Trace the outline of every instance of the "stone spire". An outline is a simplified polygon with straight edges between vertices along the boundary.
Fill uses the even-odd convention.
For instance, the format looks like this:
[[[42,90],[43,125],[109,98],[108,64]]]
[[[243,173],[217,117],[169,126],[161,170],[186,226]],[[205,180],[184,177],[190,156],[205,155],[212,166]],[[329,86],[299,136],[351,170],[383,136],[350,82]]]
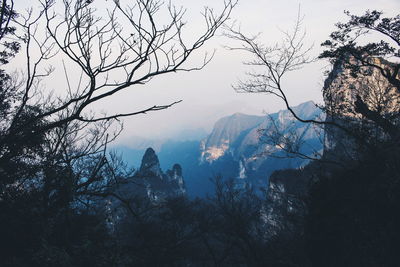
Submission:
[[[146,151],[142,159],[142,162],[140,167],[139,172],[141,176],[157,176],[161,177],[162,173],[160,165],[159,160],[154,150],[150,147]]]

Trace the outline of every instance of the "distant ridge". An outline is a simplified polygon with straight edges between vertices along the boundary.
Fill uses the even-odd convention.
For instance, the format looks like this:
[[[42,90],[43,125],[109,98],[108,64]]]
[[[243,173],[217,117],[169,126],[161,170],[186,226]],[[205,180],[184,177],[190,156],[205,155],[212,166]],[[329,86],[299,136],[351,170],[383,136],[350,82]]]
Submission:
[[[291,168],[298,168],[306,165],[308,160],[296,158],[285,158],[285,153],[277,148],[260,143],[260,129],[266,129],[271,126],[271,119],[275,120],[278,126],[283,129],[290,127],[290,130],[301,134],[303,138],[302,150],[307,154],[322,150],[321,138],[309,124],[301,123],[294,119],[289,110],[283,110],[267,115],[261,116],[236,113],[219,119],[215,124],[210,134],[200,141],[186,141],[185,139],[172,141],[166,141],[159,146],[159,151],[155,150],[160,160],[161,168],[166,169],[176,163],[180,164],[184,172],[186,188],[189,196],[203,196],[214,191],[213,184],[209,180],[219,174],[226,178],[241,178],[242,185],[247,183],[266,187],[270,175],[276,170]],[[323,116],[322,112],[311,100],[292,108],[300,118],[313,119]],[[128,160],[133,156],[136,162],[141,162],[139,157],[146,151],[123,148],[124,159]],[[267,156],[266,151],[270,152]],[[151,143],[150,139],[147,143]]]

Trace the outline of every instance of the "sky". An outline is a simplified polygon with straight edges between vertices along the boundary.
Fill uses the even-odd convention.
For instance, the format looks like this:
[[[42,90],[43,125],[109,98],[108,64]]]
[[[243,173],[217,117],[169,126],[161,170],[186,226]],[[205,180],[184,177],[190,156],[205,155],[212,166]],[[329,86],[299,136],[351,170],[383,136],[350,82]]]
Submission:
[[[169,74],[161,77],[157,77],[145,86],[135,87],[120,93],[94,107],[95,111],[111,114],[117,112],[126,112],[150,106],[167,104],[178,100],[182,102],[166,110],[136,116],[124,119],[124,130],[116,142],[127,145],[134,142],[135,137],[158,138],[172,138],[182,131],[201,129],[210,131],[214,123],[220,118],[237,112],[260,115],[275,112],[285,107],[279,99],[270,95],[236,93],[232,87],[244,74],[249,69],[241,64],[250,56],[240,52],[226,50],[224,46],[234,44],[219,31],[215,37],[193,56],[190,62],[194,64],[201,63],[205,51],[216,51],[213,59],[203,70],[199,71]],[[282,39],[281,30],[290,30],[295,22],[298,10],[304,15],[303,26],[306,32],[305,45],[313,45],[310,56],[315,57],[321,52],[320,43],[327,39],[336,22],[347,20],[342,11],[347,10],[355,14],[362,14],[366,9],[384,11],[386,16],[393,16],[400,11],[400,0],[394,0],[272,0],[240,0],[232,13],[230,22],[240,25],[242,31],[250,35],[261,33],[259,41],[267,45],[274,44]],[[324,70],[330,69],[327,61],[317,61],[295,72],[291,73],[284,78],[283,85],[292,106],[312,99],[318,103],[322,102],[321,90],[324,80]],[[223,0],[171,0],[176,6],[184,6],[187,10],[185,18],[188,36],[199,34],[204,24],[200,14],[203,6],[213,7],[217,11],[221,9]],[[107,6],[106,0],[94,0],[100,10]],[[23,7],[36,1],[17,2],[17,8]],[[53,79],[49,86],[55,86],[63,77]]]

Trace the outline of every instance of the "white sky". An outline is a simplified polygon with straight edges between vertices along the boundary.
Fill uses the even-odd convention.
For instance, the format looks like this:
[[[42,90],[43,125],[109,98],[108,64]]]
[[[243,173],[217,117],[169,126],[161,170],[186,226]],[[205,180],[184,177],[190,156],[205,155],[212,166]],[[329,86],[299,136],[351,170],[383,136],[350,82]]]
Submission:
[[[120,137],[119,142],[129,144],[134,136],[155,137],[170,137],[184,129],[204,128],[210,130],[215,121],[223,116],[238,112],[253,114],[263,114],[263,112],[274,112],[284,107],[282,102],[272,96],[257,94],[238,94],[231,87],[244,73],[245,67],[240,63],[247,58],[245,54],[226,50],[221,46],[231,42],[226,37],[216,36],[205,48],[209,51],[217,49],[216,54],[212,62],[201,71],[173,74],[153,79],[148,85],[130,89],[118,94],[95,108],[110,114],[116,112],[127,112],[148,106],[166,104],[178,100],[183,100],[183,102],[167,110],[129,118],[124,121],[124,131]],[[273,0],[240,0],[231,17],[241,25],[242,31],[252,34],[263,32],[261,39],[265,44],[273,44],[281,39],[280,29],[290,29],[295,20],[299,4],[305,17],[303,24],[307,32],[306,43],[315,45],[311,56],[316,56],[321,50],[319,44],[325,40],[332,31],[336,22],[346,20],[343,10],[348,10],[353,13],[360,14],[369,9],[383,10],[387,16],[392,16],[400,13],[400,0]],[[319,61],[287,76],[284,82],[291,104],[295,105],[310,100],[321,102],[321,90],[324,78],[323,71],[329,66],[327,62]],[[201,7],[206,5],[220,10],[223,0],[172,0],[177,6],[181,5],[187,8],[186,20],[192,34],[198,33],[203,21],[199,14]],[[194,57],[192,62],[201,62],[203,54],[200,53]],[[29,1],[16,0],[17,5],[27,5]],[[94,0],[101,5],[104,0]]]

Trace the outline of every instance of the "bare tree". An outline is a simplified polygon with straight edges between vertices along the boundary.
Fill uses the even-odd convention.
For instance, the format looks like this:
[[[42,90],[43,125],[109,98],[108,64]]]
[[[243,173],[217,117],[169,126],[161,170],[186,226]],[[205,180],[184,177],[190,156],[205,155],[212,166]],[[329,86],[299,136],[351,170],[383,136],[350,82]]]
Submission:
[[[292,114],[297,119],[304,122],[315,122],[312,120],[304,120],[298,117],[291,108],[285,90],[282,86],[282,80],[287,73],[300,69],[306,64],[311,63],[314,59],[310,58],[308,55],[312,47],[305,47],[304,42],[305,35],[301,27],[302,19],[299,12],[298,16],[292,32],[283,32],[284,37],[281,43],[277,43],[271,46],[264,45],[258,41],[258,35],[250,37],[241,32],[242,31],[231,26],[225,34],[230,38],[240,42],[240,46],[236,47],[227,47],[231,50],[241,50],[247,52],[252,56],[252,60],[246,61],[243,64],[254,67],[254,69],[246,73],[249,78],[244,81],[240,81],[233,86],[235,90],[240,92],[263,93],[271,94],[283,100],[287,108]]]
[[[295,71],[316,60],[308,56],[312,46],[308,47],[304,45],[305,33],[302,28],[302,18],[299,11],[294,27],[291,31],[284,31],[282,41],[270,46],[262,44],[258,39],[259,35],[249,37],[233,26],[227,27],[225,35],[230,38],[239,42],[240,46],[230,47],[226,47],[230,50],[237,50],[246,52],[253,58],[244,62],[245,65],[253,68],[246,73],[248,79],[239,81],[233,87],[237,92],[260,93],[265,93],[273,95],[283,101],[287,109],[296,121],[314,124],[312,127],[314,131],[321,132],[320,130],[326,123],[333,124],[333,122],[326,122],[323,117],[318,117],[310,119],[301,118],[293,109],[287,96],[287,89],[283,87],[282,82],[288,73]],[[303,144],[302,133],[295,133],[293,129],[285,128],[269,116],[270,126],[268,129],[260,129],[260,141],[270,145],[276,150],[276,148],[286,152],[287,157],[297,157],[314,160],[321,158],[321,152],[314,150],[312,155],[301,152],[300,149]],[[322,143],[323,141],[323,133],[320,137]],[[268,155],[271,155],[271,151],[267,151]]]
[[[335,64],[342,64],[353,78],[361,76],[375,76],[373,84],[367,84],[369,94],[357,92],[353,93],[353,108],[356,113],[376,125],[397,142],[400,141],[398,124],[400,85],[400,77],[399,73],[400,67],[399,60],[400,56],[399,52],[400,44],[399,34],[400,16],[391,17],[382,17],[383,12],[373,11],[366,11],[362,16],[352,15],[349,11],[344,12],[349,16],[349,21],[345,23],[336,23],[337,30],[331,33],[330,39],[321,44],[326,49],[320,56],[320,58],[326,58]],[[363,44],[361,40],[370,33],[375,33],[377,39]],[[376,100],[379,94],[380,103],[378,106]],[[377,90],[373,87],[379,87]]]
[[[269,46],[259,42],[257,36],[249,37],[233,27],[228,28],[227,36],[240,42],[240,46],[227,48],[233,50],[241,50],[251,54],[252,60],[244,62],[245,65],[252,66],[252,70],[247,73],[248,77],[245,81],[239,81],[233,88],[239,92],[266,93],[273,95],[281,99],[293,117],[301,123],[310,123],[323,128],[332,127],[341,131],[348,137],[365,147],[370,147],[375,142],[366,135],[368,128],[360,127],[360,123],[356,122],[362,119],[364,126],[371,123],[393,138],[399,134],[394,122],[397,111],[381,108],[391,101],[391,106],[397,107],[398,95],[389,87],[396,87],[396,82],[398,70],[398,64],[380,61],[376,57],[385,55],[397,57],[394,46],[398,44],[394,26],[398,24],[398,18],[380,18],[381,13],[368,13],[362,17],[352,16],[349,23],[338,23],[339,30],[331,35],[332,40],[326,41],[323,45],[329,48],[320,57],[331,58],[338,68],[341,64],[352,71],[353,76],[356,72],[361,76],[374,76],[370,78],[361,78],[353,81],[349,88],[352,96],[347,100],[348,105],[344,107],[343,95],[335,91],[333,96],[329,88],[324,88],[324,96],[328,105],[320,106],[327,115],[327,119],[305,119],[298,116],[291,106],[287,94],[287,89],[282,86],[282,81],[289,72],[294,71],[313,61],[308,55],[311,48],[304,45],[305,35],[301,28],[302,19],[299,14],[292,32],[283,32],[284,36],[282,43]],[[355,40],[359,37],[367,33],[367,31],[375,31],[395,41],[393,46],[386,42],[374,43],[364,46],[357,46]],[[372,79],[378,74],[383,77],[375,80],[377,89],[371,88]],[[279,141],[285,139],[284,134],[278,134],[273,138]],[[364,94],[356,91],[357,84],[362,84]],[[346,80],[350,82],[350,70],[344,74]],[[346,113],[352,106],[352,116]],[[327,82],[333,79],[328,77]],[[339,99],[340,104],[335,99]],[[381,103],[376,103],[377,99]],[[295,146],[285,146],[291,148]]]
[[[275,174],[275,178],[283,178],[279,184],[283,197],[273,195],[272,205],[279,203],[274,215],[279,214],[279,209],[288,211],[285,206],[278,207],[283,203],[295,203],[285,198],[289,196],[300,203],[294,210],[304,212],[305,222],[297,221],[294,225],[306,228],[305,237],[300,239],[310,247],[310,255],[324,255],[308,258],[308,264],[319,266],[342,262],[349,263],[349,249],[353,248],[355,243],[371,242],[371,245],[351,253],[356,265],[367,265],[371,262],[382,262],[381,265],[389,265],[397,261],[397,254],[391,252],[390,247],[398,242],[398,236],[394,237],[389,225],[396,225],[398,219],[391,211],[396,210],[390,205],[397,205],[399,177],[400,106],[399,101],[399,44],[400,15],[389,18],[376,11],[367,11],[364,15],[358,16],[349,14],[349,22],[337,23],[337,29],[323,45],[326,49],[320,57],[330,59],[334,69],[328,75],[323,88],[325,104],[322,108],[327,114],[326,120],[304,120],[290,107],[287,95],[287,89],[282,86],[282,80],[286,73],[300,67],[308,62],[297,25],[283,45],[266,46],[254,37],[248,37],[239,30],[231,29],[227,35],[241,43],[240,47],[230,48],[244,50],[254,59],[246,63],[256,70],[249,73],[249,78],[244,82],[240,82],[235,86],[236,90],[247,92],[263,92],[271,94],[282,100],[295,119],[302,122],[324,127],[325,133],[333,135],[325,139],[333,142],[333,146],[324,151],[324,159],[308,166],[303,170],[290,170]],[[272,131],[264,133],[271,143],[282,144],[281,148],[298,153],[296,133],[285,136],[279,125],[272,125]],[[318,164],[327,160],[338,160],[342,169]],[[291,195],[289,187],[299,188],[301,184],[306,190],[304,194],[299,192]],[[385,255],[373,253],[382,244],[388,244],[383,250]],[[289,215],[277,222],[281,226],[291,222]],[[293,237],[289,229],[285,229],[283,234],[288,233],[293,244]],[[331,254],[337,248],[342,249],[341,253]],[[349,234],[356,237],[347,243]],[[272,185],[277,185],[279,180],[271,181]],[[348,215],[342,215],[344,210],[348,210]],[[359,234],[353,229],[363,229]],[[375,33],[362,40],[368,33]],[[359,259],[364,259],[369,258],[362,264]],[[319,250],[323,253],[313,253]]]
[[[206,53],[199,65],[187,62],[209,39],[213,37],[218,29],[228,18],[236,2],[231,0],[223,2],[223,8],[219,13],[206,6],[202,14],[205,22],[204,32],[198,34],[193,41],[187,41],[183,8],[177,8],[170,3],[166,5],[157,0],[137,0],[130,6],[124,6],[121,0],[108,2],[109,7],[103,15],[96,7],[96,3],[92,1],[68,0],[61,1],[47,0],[38,1],[39,9],[29,8],[25,14],[8,15],[7,3],[14,3],[4,0],[1,18],[3,33],[11,21],[17,29],[11,28],[13,38],[22,44],[20,56],[24,58],[25,70],[9,77],[7,86],[13,93],[13,104],[8,107],[1,122],[2,132],[0,136],[1,160],[8,161],[13,157],[26,153],[21,151],[28,140],[37,140],[36,145],[46,139],[52,141],[50,150],[61,152],[63,144],[72,142],[69,138],[78,140],[86,139],[81,136],[86,131],[87,147],[82,147],[80,153],[90,155],[100,152],[116,136],[106,135],[112,129],[110,123],[117,121],[121,118],[166,109],[180,102],[180,100],[168,104],[156,105],[123,113],[98,115],[92,112],[93,104],[108,99],[119,92],[143,85],[156,77],[171,73],[200,70],[208,64],[214,55]],[[66,83],[60,85],[61,90],[48,92],[45,87],[49,80],[59,79],[54,66],[58,66],[65,75]],[[11,34],[2,35],[2,40]],[[11,151],[20,146],[19,151]],[[32,159],[35,154],[32,150]]]
[[[51,75],[55,69],[46,62],[55,57],[66,59],[81,71],[78,86],[71,83],[66,70],[67,82],[67,97],[50,99],[48,104],[44,106],[42,112],[36,116],[36,120],[46,119],[46,124],[43,130],[51,129],[73,120],[89,122],[119,118],[168,108],[178,102],[165,105],[157,105],[144,109],[121,114],[115,114],[99,117],[88,116],[87,112],[94,103],[130,87],[145,84],[155,77],[172,72],[200,70],[211,60],[212,55],[206,54],[202,63],[196,66],[185,66],[186,62],[194,52],[200,48],[214,35],[216,31],[228,18],[235,3],[231,1],[225,2],[223,10],[217,14],[211,8],[205,8],[203,14],[206,25],[204,33],[200,34],[195,41],[188,43],[184,39],[185,24],[183,20],[185,10],[176,8],[170,4],[166,6],[159,1],[136,0],[133,6],[123,7],[118,1],[114,1],[111,10],[107,10],[107,19],[102,19],[90,1],[79,1],[65,0],[63,4],[64,13],[60,16],[52,10],[56,6],[56,1],[42,1],[38,14],[32,9],[15,22],[24,30],[21,39],[25,43],[26,69],[22,88],[24,96],[13,119],[17,120],[26,105],[33,99],[42,79]],[[161,9],[167,9],[170,17],[168,22],[162,24],[156,20]],[[47,29],[39,34],[39,27],[44,25]],[[11,124],[10,131],[18,131]],[[33,54],[39,51],[39,55]],[[60,114],[56,119],[52,118]]]
[[[258,130],[260,143],[268,145],[272,147],[261,153],[260,156],[265,156],[265,155],[278,158],[298,158],[306,160],[320,160],[322,157],[322,152],[320,149],[324,143],[324,137],[323,128],[317,125],[311,124],[305,124],[303,128],[295,118],[290,121],[286,121],[282,122],[270,115],[268,115],[268,125],[266,128],[262,128]],[[305,137],[310,134],[318,142],[319,146],[317,147],[306,142]],[[324,116],[320,116],[314,119],[322,120]],[[280,151],[285,153],[274,153]]]
[[[112,192],[113,186],[132,174],[117,156],[107,154],[107,147],[123,129],[120,118],[169,108],[181,101],[135,109],[125,113],[99,115],[93,111],[93,105],[102,101],[110,101],[110,97],[122,91],[142,86],[156,77],[171,73],[201,70],[212,58],[213,54],[206,54],[198,64],[189,61],[215,33],[228,18],[236,1],[224,1],[220,13],[206,7],[203,12],[205,30],[192,39],[193,35],[186,36],[185,10],[157,0],[135,0],[130,7],[119,1],[107,1],[107,11],[96,9],[97,1],[65,0],[38,0],[35,7],[17,15],[13,8],[14,0],[2,0],[0,8],[0,38],[2,50],[0,54],[0,113],[2,117],[0,124],[0,208],[3,218],[1,247],[7,246],[8,250],[1,253],[6,266],[40,265],[45,261],[52,265],[63,264],[78,266],[88,265],[70,263],[72,258],[79,261],[82,257],[76,255],[76,251],[90,258],[81,244],[96,244],[86,241],[92,238],[78,232],[94,228],[96,233],[109,237],[103,230],[105,222],[95,208],[99,198],[114,197],[123,203],[133,215],[147,208],[133,206]],[[9,60],[17,53],[24,70],[14,72]],[[50,81],[57,86],[53,91],[46,89]],[[7,235],[8,229],[16,229],[14,236]],[[93,258],[99,258],[104,252],[98,252]],[[62,74],[67,82],[60,82]],[[90,245],[90,249],[96,249],[98,245]]]

